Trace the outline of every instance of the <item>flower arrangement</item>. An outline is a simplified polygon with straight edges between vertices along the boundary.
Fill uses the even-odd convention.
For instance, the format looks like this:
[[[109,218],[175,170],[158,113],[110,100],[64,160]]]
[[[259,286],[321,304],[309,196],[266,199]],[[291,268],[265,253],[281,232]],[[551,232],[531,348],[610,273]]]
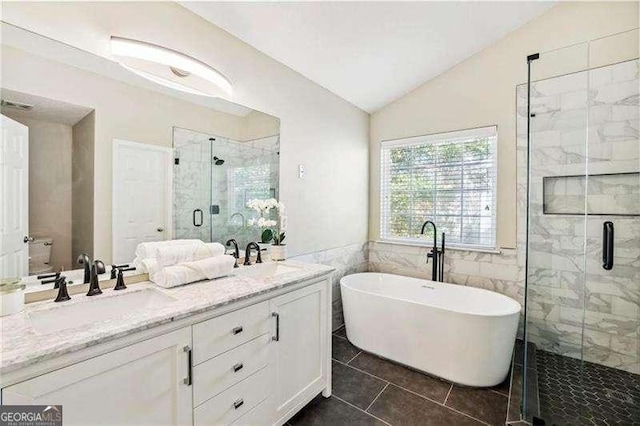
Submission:
[[[284,204],[273,198],[264,200],[254,199],[247,201],[247,207],[254,210],[260,214],[259,219],[252,219],[248,221],[248,225],[264,228],[261,235],[261,239],[262,243],[266,243],[273,242],[274,246],[284,245],[285,233],[278,224],[279,221],[267,218],[272,210],[276,210],[278,213],[278,218],[281,218],[284,212],[285,208]]]

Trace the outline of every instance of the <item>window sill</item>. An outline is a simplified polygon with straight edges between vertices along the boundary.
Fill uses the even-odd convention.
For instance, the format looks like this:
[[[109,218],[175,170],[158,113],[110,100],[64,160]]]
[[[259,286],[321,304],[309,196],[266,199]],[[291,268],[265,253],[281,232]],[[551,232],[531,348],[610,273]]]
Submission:
[[[449,245],[445,245],[445,250],[464,251],[475,252],[493,254],[500,254],[503,252],[498,248],[491,248],[463,246]],[[374,240],[373,242],[385,244],[389,244],[402,246],[417,247],[431,247],[431,244],[427,243],[407,241],[388,239],[380,238],[382,239]]]

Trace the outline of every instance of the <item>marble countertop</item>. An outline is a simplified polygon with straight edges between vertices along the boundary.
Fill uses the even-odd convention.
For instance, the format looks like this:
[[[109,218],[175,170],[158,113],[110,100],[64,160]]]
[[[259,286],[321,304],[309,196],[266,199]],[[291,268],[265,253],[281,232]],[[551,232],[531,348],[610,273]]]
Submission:
[[[103,289],[103,294],[96,296],[74,295],[70,301],[56,304],[52,300],[27,304],[22,312],[0,318],[0,374],[12,371],[88,347],[113,340],[190,316],[210,311],[220,307],[328,274],[334,269],[323,265],[289,261],[278,263],[287,266],[294,266],[296,270],[273,276],[261,278],[248,269],[256,266],[245,267],[241,266],[234,275],[209,281],[203,281],[169,289],[162,288],[148,281],[131,285],[126,290],[116,291],[110,289]],[[117,318],[95,322],[46,334],[40,333],[33,328],[30,317],[36,311],[52,309],[61,309],[72,304],[81,303],[98,303],[108,297],[118,297],[126,293],[139,291],[151,288],[170,296],[176,300],[157,308],[151,309],[142,309]],[[272,264],[266,263],[257,267]]]

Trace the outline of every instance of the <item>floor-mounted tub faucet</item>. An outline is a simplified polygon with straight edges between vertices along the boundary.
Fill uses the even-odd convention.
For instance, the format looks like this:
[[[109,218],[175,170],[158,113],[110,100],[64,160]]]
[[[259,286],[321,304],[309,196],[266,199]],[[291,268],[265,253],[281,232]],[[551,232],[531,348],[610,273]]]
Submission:
[[[431,252],[427,256],[427,264],[429,258],[433,258],[432,269],[432,281],[438,281],[442,282],[444,279],[444,272],[443,274],[444,266],[445,238],[445,232],[442,233],[441,250],[437,249],[437,227],[433,221],[428,220],[423,223],[421,230],[421,235],[424,235],[427,225],[431,225],[433,229],[433,244]]]
[[[426,226],[430,224],[433,228],[433,246],[431,252],[427,256],[427,264],[429,258],[433,258],[432,267],[432,281],[438,281],[439,276],[438,271],[438,260],[437,237],[437,229],[435,223],[429,220],[423,223],[421,230],[421,235],[424,235]]]

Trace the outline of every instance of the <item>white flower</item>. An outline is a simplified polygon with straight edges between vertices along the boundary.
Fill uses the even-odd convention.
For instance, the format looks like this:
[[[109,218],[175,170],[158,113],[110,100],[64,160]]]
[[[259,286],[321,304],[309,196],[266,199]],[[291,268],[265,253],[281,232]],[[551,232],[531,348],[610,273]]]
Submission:
[[[257,226],[262,227],[271,227],[276,225],[277,223],[276,221],[272,220],[268,220],[262,217],[260,217],[257,221]]]

